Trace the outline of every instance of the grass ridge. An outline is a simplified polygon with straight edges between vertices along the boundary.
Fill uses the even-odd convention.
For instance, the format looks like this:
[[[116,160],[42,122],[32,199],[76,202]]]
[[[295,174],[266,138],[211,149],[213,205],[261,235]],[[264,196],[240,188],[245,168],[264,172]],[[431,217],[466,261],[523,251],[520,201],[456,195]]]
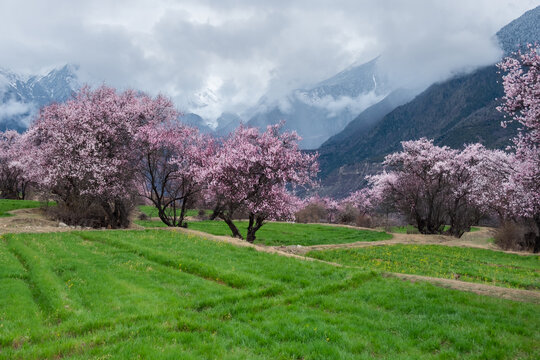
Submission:
[[[111,246],[128,251],[138,256],[167,267],[178,269],[191,275],[235,289],[240,289],[244,288],[251,283],[250,279],[244,278],[234,273],[221,273],[214,268],[197,262],[182,260],[182,264],[171,257],[170,254],[141,245],[133,246],[127,242],[117,239],[104,239],[98,236],[88,236],[88,233],[77,232],[75,233],[83,239],[89,241],[97,241],[103,244]]]

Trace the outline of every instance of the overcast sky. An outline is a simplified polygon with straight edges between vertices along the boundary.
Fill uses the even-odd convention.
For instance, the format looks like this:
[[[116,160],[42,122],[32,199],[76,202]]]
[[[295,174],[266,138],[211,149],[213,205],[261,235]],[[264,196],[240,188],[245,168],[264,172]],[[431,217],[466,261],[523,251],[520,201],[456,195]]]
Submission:
[[[197,111],[210,119],[217,117],[222,111],[241,112],[255,104],[263,94],[276,99],[293,89],[305,87],[331,76],[353,63],[362,63],[384,53],[383,65],[397,81],[423,83],[442,79],[457,71],[497,61],[500,53],[492,41],[493,34],[502,26],[539,4],[539,0],[370,0],[335,0],[331,1],[303,0],[217,0],[213,1],[133,0],[100,0],[84,1],[62,0],[0,0],[0,67],[24,73],[38,73],[66,63],[79,64],[81,79],[96,84],[103,83],[122,88],[132,87],[154,94],[160,92],[172,97],[181,110],[188,110],[201,94],[210,105]]]

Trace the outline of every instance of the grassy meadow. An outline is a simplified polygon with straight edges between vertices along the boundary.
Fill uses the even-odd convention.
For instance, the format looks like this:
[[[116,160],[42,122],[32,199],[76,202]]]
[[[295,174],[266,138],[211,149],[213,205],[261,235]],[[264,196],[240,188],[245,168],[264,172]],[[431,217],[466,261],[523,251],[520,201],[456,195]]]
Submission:
[[[270,246],[300,245],[305,246],[327,244],[334,244],[349,243],[361,241],[375,241],[392,239],[392,235],[379,231],[366,230],[344,227],[327,225],[311,224],[267,222],[257,231],[255,243]],[[231,231],[225,222],[221,221],[192,221],[188,223],[188,228],[208,233],[213,235],[226,236],[231,236]],[[141,220],[137,220],[136,223],[145,227],[167,227],[161,221]],[[240,232],[245,237],[247,233],[248,221],[234,221]]]
[[[7,212],[14,210],[26,208],[38,208],[43,204],[39,201],[27,200],[12,200],[2,199],[0,202],[0,217],[6,217],[12,215]]]
[[[5,234],[0,236],[0,359],[385,359],[536,359],[540,357],[540,304],[516,302],[438,287],[425,282],[411,282],[383,276],[383,272],[401,272],[442,277],[459,274],[462,280],[486,282],[500,286],[539,290],[539,256],[523,257],[486,250],[412,245],[379,246],[359,249],[309,252],[309,256],[353,266],[341,267],[265,253],[167,229],[80,231],[34,234]],[[311,224],[268,223],[261,228],[259,242],[266,244],[310,244],[381,240],[392,236],[385,233]],[[221,222],[190,222],[190,228],[218,235],[228,235],[228,228]],[[26,207],[31,203],[0,201],[0,208]]]
[[[366,270],[370,270],[401,273],[422,275],[441,278],[458,279],[464,281],[477,282],[500,286],[540,290],[540,256],[525,256],[505,253],[482,249],[436,245],[389,245],[350,249],[340,249],[321,251],[311,251],[306,255],[317,259],[334,262],[357,267]]]
[[[108,231],[3,235],[0,242],[0,359],[106,359],[110,358],[187,359],[396,359],[539,358],[540,306],[488,297],[441,288],[425,283],[412,283],[380,276],[378,272],[338,267],[265,253],[165,230],[125,231]]]

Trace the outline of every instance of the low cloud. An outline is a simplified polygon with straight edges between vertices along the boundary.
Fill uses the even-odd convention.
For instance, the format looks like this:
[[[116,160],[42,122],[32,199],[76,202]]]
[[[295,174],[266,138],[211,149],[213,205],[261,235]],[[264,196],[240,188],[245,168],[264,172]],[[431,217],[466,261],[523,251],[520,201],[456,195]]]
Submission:
[[[199,0],[173,1],[169,0],[71,1],[62,0],[40,1],[3,0],[0,6],[0,21],[6,31],[0,32],[0,66],[20,72],[37,73],[65,63],[80,64],[80,80],[98,84],[104,83],[121,88],[133,87],[154,94],[163,93],[173,98],[180,109],[186,111],[199,109],[210,118],[214,118],[224,111],[241,113],[256,105],[263,94],[270,101],[280,101],[294,89],[305,88],[335,74],[352,63],[362,63],[382,53],[380,66],[398,83],[424,83],[440,80],[454,73],[496,61],[499,54],[492,37],[498,29],[538,3],[532,0],[471,0],[441,1],[423,0],[399,1],[395,0],[375,1],[339,0],[332,2],[301,0],[297,1]],[[330,99],[327,103],[328,109],[352,106],[358,99]],[[216,98],[197,103],[196,94],[203,94],[209,90]]]
[[[337,116],[346,110],[352,114],[358,114],[370,106],[382,100],[388,94],[378,94],[374,91],[363,93],[356,97],[342,96],[336,98],[330,95],[327,95],[323,97],[313,98],[309,97],[309,95],[300,91],[295,92],[295,97],[300,101],[308,105],[319,108],[326,109],[328,118]]]
[[[10,100],[0,104],[0,119],[3,120],[11,118],[18,117],[25,115],[31,115],[35,110],[35,106],[32,104],[22,103],[15,100]]]

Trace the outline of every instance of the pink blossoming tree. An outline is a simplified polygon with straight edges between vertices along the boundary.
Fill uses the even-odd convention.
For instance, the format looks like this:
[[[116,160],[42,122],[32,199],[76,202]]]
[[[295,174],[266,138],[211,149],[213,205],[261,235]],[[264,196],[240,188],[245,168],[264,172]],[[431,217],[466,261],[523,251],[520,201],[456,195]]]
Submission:
[[[416,141],[406,141],[402,143],[403,151],[388,155],[383,164],[391,170],[369,178],[371,186],[365,199],[361,197],[368,208],[373,208],[375,204],[383,202],[394,205],[397,210],[403,214],[424,234],[445,233],[459,237],[488,212],[481,200],[480,191],[494,191],[493,180],[501,168],[497,160],[506,159],[504,153],[485,149],[481,144],[468,145],[463,151],[433,145],[433,140],[421,139]],[[450,225],[447,230],[444,225]]]
[[[235,130],[223,144],[217,153],[212,164],[210,187],[210,193],[216,204],[213,217],[218,217],[224,220],[231,230],[234,237],[243,238],[233,221],[233,217],[237,211],[242,210],[246,212],[249,220],[246,241],[254,242],[256,233],[267,219],[291,219],[300,202],[288,188],[314,184],[313,178],[318,170],[316,155],[303,154],[298,148],[298,135],[293,132],[280,133],[281,125],[268,126],[264,134],[253,128],[246,128],[242,126]]]
[[[28,182],[22,165],[18,160],[24,149],[21,143],[22,138],[20,134],[15,131],[9,130],[4,132],[0,132],[0,196],[5,199],[24,199]]]
[[[371,214],[375,211],[376,207],[381,204],[380,194],[379,192],[375,193],[371,188],[367,187],[351,193],[345,198],[341,200],[340,205],[341,208],[345,208],[347,206],[351,206],[358,210],[360,216],[365,216]]]
[[[141,126],[161,118],[167,118],[173,110],[170,101],[160,96],[154,99],[132,91],[117,93],[114,89],[103,86],[95,90],[85,87],[72,99],[62,104],[53,104],[42,108],[37,119],[25,135],[26,151],[23,161],[29,178],[54,197],[60,208],[65,208],[64,221],[78,225],[105,226],[114,228],[125,227],[129,224],[128,214],[137,194],[137,180],[138,158],[135,149],[135,136]],[[84,215],[85,211],[93,214]]]
[[[152,122],[141,127],[136,137],[141,160],[140,165],[140,174],[142,181],[142,196],[146,198],[157,208],[160,219],[168,226],[186,226],[184,220],[187,207],[193,199],[194,196],[203,190],[215,149],[214,142],[211,138],[200,135],[197,130],[174,121],[177,115],[172,112],[167,117],[167,121]]]
[[[503,125],[513,121],[517,122],[522,126],[517,137],[513,139],[516,159],[515,170],[510,176],[506,185],[510,199],[501,203],[502,210],[512,215],[533,219],[537,227],[535,238],[534,252],[540,252],[540,54],[540,47],[528,45],[526,52],[519,52],[513,57],[507,57],[499,64],[499,68],[508,73],[502,77],[505,93],[504,102],[498,109],[511,117]]]
[[[340,205],[338,201],[328,197],[321,197],[317,194],[304,199],[303,199],[295,216],[295,221],[306,222],[327,222],[331,223],[336,222],[340,209]]]

